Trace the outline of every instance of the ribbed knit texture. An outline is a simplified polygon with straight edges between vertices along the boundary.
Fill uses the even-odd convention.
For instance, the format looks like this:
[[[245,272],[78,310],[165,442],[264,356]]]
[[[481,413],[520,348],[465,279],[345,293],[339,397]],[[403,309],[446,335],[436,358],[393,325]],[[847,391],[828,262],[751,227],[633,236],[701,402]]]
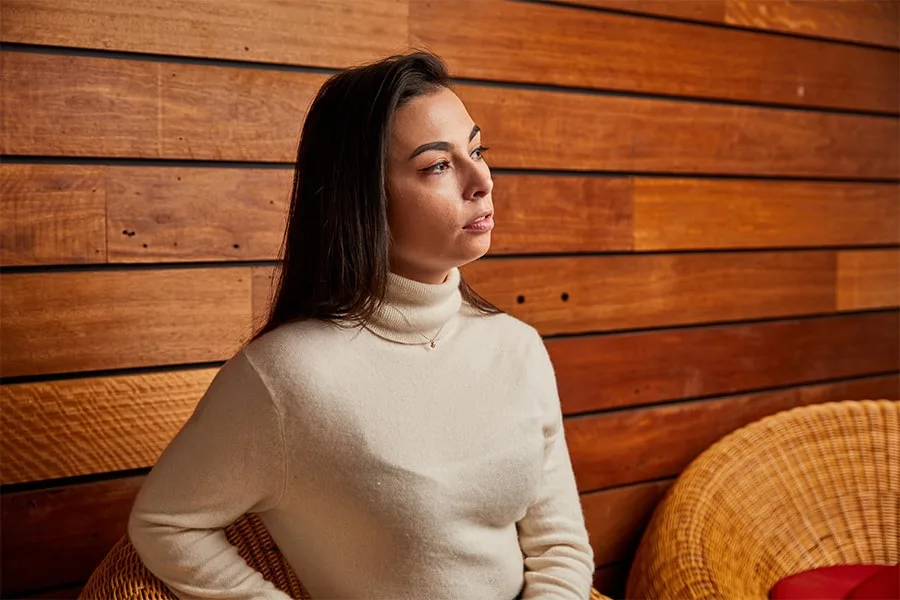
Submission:
[[[589,598],[593,561],[566,444],[553,370],[541,337],[533,328],[507,315],[480,316],[460,300],[458,269],[441,285],[428,285],[391,275],[386,303],[365,330],[313,321],[284,325],[252,343],[224,364],[188,422],[159,459],[138,495],[129,524],[129,536],[147,567],[183,598],[286,598],[239,557],[221,530],[243,513],[256,511],[313,598],[460,599]]]

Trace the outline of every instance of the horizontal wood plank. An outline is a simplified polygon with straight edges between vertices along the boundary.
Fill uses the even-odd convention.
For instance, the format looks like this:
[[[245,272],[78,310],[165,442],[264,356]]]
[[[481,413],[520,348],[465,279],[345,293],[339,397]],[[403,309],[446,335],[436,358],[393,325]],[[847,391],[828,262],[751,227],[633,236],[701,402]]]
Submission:
[[[17,597],[21,592],[84,583],[115,543],[126,534],[127,519],[144,477],[136,476],[119,479],[32,491],[5,493],[0,497],[3,521],[3,535],[0,539],[0,564],[3,597]]]
[[[468,281],[484,296],[506,311],[532,324],[545,334],[556,334],[798,315],[834,311],[835,257],[833,252],[803,251],[787,253],[737,253],[658,255],[635,255],[569,258],[503,259],[479,261],[463,268]]]
[[[81,48],[231,59],[330,67],[340,67],[371,60],[402,50],[407,44],[407,0],[319,0],[303,2],[284,2],[276,0],[256,0],[227,4],[214,0],[196,0],[187,3],[176,0],[151,0],[137,4],[110,0],[3,0],[0,18],[3,22],[2,41]]]
[[[807,247],[894,244],[900,243],[900,187],[895,184],[864,184],[722,180],[652,179],[637,178],[634,184],[634,244],[636,250],[666,250],[702,248],[752,248],[800,246]]]
[[[896,114],[900,100],[900,84],[896,75],[900,67],[899,55],[893,50],[861,47],[733,29],[575,8],[569,6],[492,0],[460,0],[450,3],[427,0],[410,0],[410,30],[412,45],[429,48],[447,60],[454,75],[468,78],[614,90],[791,105],[864,110]]]
[[[720,24],[724,22],[725,14],[725,0],[580,0],[559,0],[559,4],[579,5],[594,8],[609,9],[632,13],[682,19]]]
[[[0,66],[5,74],[2,92],[2,150],[4,154],[59,156],[83,156],[292,162],[308,105],[327,76],[319,74],[235,68],[231,67],[10,52],[0,52]]]
[[[849,250],[838,253],[837,306],[839,310],[857,310],[862,309],[900,306],[900,250]]]
[[[569,415],[593,411],[670,401],[889,372],[900,366],[900,312],[878,313],[759,323],[617,334],[547,340],[547,346],[555,368],[563,410]]]
[[[106,232],[106,198],[102,167],[74,167],[62,170],[52,165],[31,165],[1,164],[0,172],[0,266],[103,263],[107,261]]]
[[[747,174],[815,177],[898,178],[900,174],[899,120],[893,118],[807,112],[752,107],[655,100],[560,92],[464,85],[456,89],[493,148],[490,159],[496,167],[702,174]]]
[[[280,258],[280,250],[290,198],[292,172],[287,169],[258,169],[109,167],[107,173],[109,263],[239,260],[272,260]]]
[[[248,334],[251,321],[251,273],[248,267],[51,273],[4,274],[0,276],[2,315],[0,326],[0,369],[6,377],[224,360],[233,354]]]
[[[900,375],[889,375],[834,383],[812,385],[711,400],[706,400],[651,408],[619,411],[593,416],[567,419],[566,434],[579,488],[583,492],[676,475],[707,447],[728,433],[765,416],[794,407],[831,401],[870,399],[900,399]]]
[[[84,586],[83,582],[74,585],[57,588],[50,590],[23,593],[19,597],[25,600],[73,600],[78,598]]]
[[[458,91],[494,148],[490,159],[495,167],[546,169],[873,178],[900,178],[900,126],[895,118],[822,113],[470,85],[460,85]],[[9,52],[0,53],[5,79],[2,95],[3,153],[18,155],[81,156],[291,162],[307,105],[325,76],[307,73]],[[262,104],[260,89],[267,90]]]
[[[656,506],[661,500],[671,484],[671,480],[645,483],[586,494],[580,497],[586,525],[594,552],[596,565],[603,565],[630,559],[636,549],[641,536]]]
[[[219,369],[208,368],[133,375],[123,375],[4,385],[0,387],[2,403],[0,450],[3,458],[2,485],[149,467],[155,463],[162,451],[184,424]]]
[[[835,0],[819,0],[803,2],[784,0],[725,0],[725,19],[726,24],[767,30],[881,45],[895,48],[900,46],[900,4],[895,0],[869,0],[857,1]]]

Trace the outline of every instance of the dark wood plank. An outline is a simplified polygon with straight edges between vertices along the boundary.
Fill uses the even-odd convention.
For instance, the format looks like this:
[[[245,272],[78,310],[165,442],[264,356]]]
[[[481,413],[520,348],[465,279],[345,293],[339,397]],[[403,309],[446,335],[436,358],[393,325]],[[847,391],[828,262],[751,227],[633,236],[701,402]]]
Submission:
[[[849,250],[838,253],[837,304],[838,310],[857,310],[862,309],[900,306],[900,250]]]
[[[670,401],[889,372],[900,365],[900,312],[879,313],[761,323],[607,335],[548,340],[547,346],[555,367],[563,411],[568,414]]]
[[[491,160],[494,167],[584,170],[877,178],[900,178],[900,149],[895,142],[900,133],[897,119],[544,91],[464,85],[457,89],[494,148]],[[291,162],[306,106],[325,76],[320,74],[5,52],[0,53],[5,80],[2,92],[3,153],[14,154]],[[260,104],[259,89],[266,89],[266,102]]]
[[[625,593],[626,583],[630,565],[630,561],[626,561],[609,565],[606,565],[595,570],[594,577],[594,587],[603,594],[611,598],[623,598]]]
[[[676,475],[707,447],[728,433],[770,414],[802,405],[851,399],[900,399],[900,375],[891,375],[840,382],[797,387],[779,391],[756,393],[726,398],[682,403],[674,405],[612,412],[595,416],[571,418],[566,421],[566,434],[579,488],[583,492]]]
[[[900,4],[895,0],[872,0],[856,1],[834,0],[817,0],[813,2],[800,2],[785,0],[725,0],[725,22],[734,25],[797,34],[882,45],[897,48],[900,44]]]
[[[597,565],[604,565],[630,559],[633,555],[653,511],[671,484],[671,479],[657,482],[645,483],[586,494],[580,498]]]
[[[137,476],[100,482],[81,484],[36,491],[5,493],[0,497],[4,535],[0,538],[0,571],[2,575],[2,597],[16,597],[26,591],[84,583],[110,549],[126,532],[128,515],[144,477]]]
[[[592,252],[615,250],[630,250],[632,246],[632,182],[630,178],[595,178],[540,175],[505,175],[496,175],[493,195],[497,226],[492,234],[491,254],[517,253]]]
[[[78,264],[107,262],[105,186],[102,167],[70,166],[63,172],[54,165],[30,165],[2,164],[0,170],[0,262],[3,266],[22,265],[44,265],[66,263]]]
[[[108,233],[110,262],[152,262],[242,260],[272,260],[280,258],[280,250],[290,198],[292,173],[291,169],[257,169],[110,167],[108,171]]]
[[[363,61],[373,60],[402,49],[407,43],[407,4],[405,0],[320,0],[301,2],[284,2],[276,0],[250,0],[245,2],[224,4],[215,0],[202,0],[184,3],[176,0],[151,0],[137,4],[105,0],[3,0],[0,18],[3,22],[2,41],[81,48],[231,59],[330,67],[341,67]]]
[[[4,274],[0,276],[2,316],[0,323],[0,367],[5,377],[226,360],[249,333],[251,314],[251,273],[248,267],[52,273]]]
[[[75,585],[43,591],[20,594],[18,597],[29,600],[35,600],[39,599],[46,600],[72,600],[78,598],[84,586],[83,582]]]
[[[616,256],[600,257],[481,260],[462,269],[470,283],[483,295],[503,309],[535,326],[544,334],[570,333],[809,314],[834,311],[835,257],[833,252],[805,251],[786,253],[740,253]]]
[[[734,180],[666,179],[638,178],[634,184],[634,245],[636,250],[666,250],[703,248],[806,247],[900,244],[900,187],[896,184],[861,184]]]
[[[639,14],[668,17],[719,24],[724,23],[725,13],[725,0],[565,0],[558,3],[581,5],[594,8],[610,9]]]
[[[2,485],[150,467],[187,420],[218,369],[207,369],[179,370],[133,375],[68,379],[0,386],[2,405],[0,453],[3,457]]]
[[[804,106],[855,109],[897,114],[900,100],[900,84],[897,77],[900,59],[894,51],[695,24],[555,5],[506,1],[462,0],[451,3],[428,0],[410,0],[410,30],[412,45],[428,47],[446,59],[455,75],[468,78],[545,84]]]
[[[745,174],[817,177],[897,178],[900,174],[900,147],[895,143],[900,134],[897,118],[792,111],[739,106],[653,100],[572,93],[463,85],[456,89],[493,148],[490,159],[495,167],[705,174]]]
[[[293,162],[305,111],[326,76],[319,74],[233,68],[228,67],[9,52],[1,52],[0,63],[5,76],[2,92],[2,152],[6,154],[62,156],[92,156]]]

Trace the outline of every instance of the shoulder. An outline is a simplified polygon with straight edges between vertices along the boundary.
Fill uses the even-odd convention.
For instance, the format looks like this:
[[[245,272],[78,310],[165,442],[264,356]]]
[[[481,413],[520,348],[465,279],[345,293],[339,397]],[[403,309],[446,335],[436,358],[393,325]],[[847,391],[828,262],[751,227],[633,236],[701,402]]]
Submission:
[[[533,360],[541,362],[548,360],[547,351],[541,334],[535,327],[507,313],[501,313],[489,315],[477,314],[468,311],[464,318],[467,323],[467,327],[482,345],[493,345],[500,351],[510,353],[526,361],[526,365]]]

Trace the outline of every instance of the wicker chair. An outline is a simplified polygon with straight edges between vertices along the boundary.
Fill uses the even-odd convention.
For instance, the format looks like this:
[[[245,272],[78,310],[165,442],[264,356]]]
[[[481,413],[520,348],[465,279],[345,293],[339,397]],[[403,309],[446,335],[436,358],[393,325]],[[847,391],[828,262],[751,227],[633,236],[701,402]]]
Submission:
[[[862,563],[891,565],[900,559],[900,402],[882,400],[837,402],[792,409],[761,420],[730,434],[709,448],[684,471],[655,512],[642,539],[629,576],[626,595],[630,598],[766,598],[771,587],[784,576],[821,566]]]
[[[79,600],[177,600],[176,596],[144,566],[126,535],[114,546],[94,572],[79,596]],[[311,598],[283,557],[260,519],[254,515],[243,516],[225,530],[227,538],[237,547],[240,555],[266,578],[293,598],[303,600]],[[609,600],[592,589],[591,600]]]

